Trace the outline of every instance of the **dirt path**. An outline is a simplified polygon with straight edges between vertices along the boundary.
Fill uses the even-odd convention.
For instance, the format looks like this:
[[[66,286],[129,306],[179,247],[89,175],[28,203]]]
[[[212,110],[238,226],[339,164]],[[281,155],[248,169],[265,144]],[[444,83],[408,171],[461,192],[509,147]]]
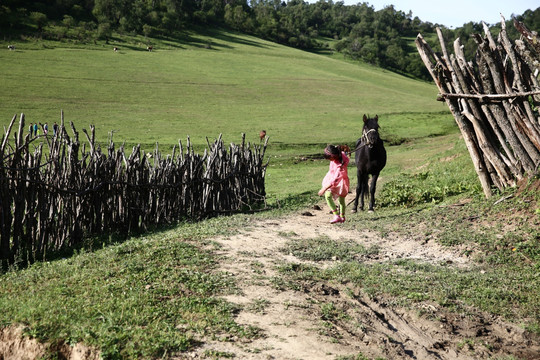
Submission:
[[[306,263],[291,255],[281,251],[290,239],[305,239],[325,236],[335,241],[356,241],[367,248],[373,245],[379,247],[375,258],[365,258],[366,262],[380,262],[400,258],[416,259],[432,263],[446,262],[452,266],[465,267],[469,265],[467,259],[430,241],[399,238],[390,236],[384,239],[369,231],[361,232],[339,225],[329,225],[330,216],[326,210],[309,209],[295,216],[279,219],[259,221],[232,237],[216,239],[220,246],[221,268],[236,278],[241,291],[239,295],[227,296],[227,300],[239,305],[241,310],[236,320],[241,324],[256,326],[264,336],[251,342],[243,342],[233,338],[214,341],[203,339],[204,345],[195,352],[189,354],[184,358],[206,358],[210,354],[219,358],[234,356],[238,359],[318,359],[355,358],[360,354],[370,359],[483,359],[501,355],[511,355],[532,360],[540,351],[538,344],[532,345],[519,328],[489,316],[462,316],[446,313],[435,304],[423,304],[416,312],[387,305],[383,299],[375,300],[336,285],[322,284],[303,284],[298,291],[280,289],[273,283],[278,275],[276,265]],[[346,318],[331,323],[323,321],[320,308],[330,302],[347,314]],[[318,266],[329,266],[323,263],[309,263]]]
[[[253,326],[260,330],[261,337],[252,341],[232,337],[216,339],[199,339],[203,345],[190,353],[179,354],[177,359],[223,359],[233,357],[237,359],[303,359],[307,360],[328,359],[421,359],[540,359],[540,341],[529,339],[522,329],[490,315],[473,312],[464,316],[447,312],[436,304],[423,303],[413,310],[397,307],[383,298],[371,299],[355,289],[348,289],[344,285],[307,281],[297,284],[296,290],[278,284],[281,278],[276,267],[285,265],[294,266],[305,264],[320,267],[332,266],[335,262],[307,262],[283,251],[288,242],[326,237],[336,242],[356,242],[367,248],[375,246],[377,250],[359,260],[368,263],[384,262],[402,258],[465,268],[473,265],[456,251],[439,246],[435,241],[422,238],[405,238],[390,234],[382,238],[373,232],[356,230],[346,225],[330,225],[331,216],[327,211],[313,208],[285,218],[257,221],[234,236],[214,239],[219,245],[220,270],[231,274],[240,290],[238,294],[227,296],[227,300],[238,305],[240,309],[236,319],[238,323]],[[19,327],[0,333],[0,354],[13,354],[5,358],[34,358],[32,354],[42,354],[45,346],[22,339]],[[67,359],[95,359],[99,356],[82,346],[74,349],[66,347],[65,352]],[[323,311],[335,307],[342,316],[328,318]],[[355,216],[370,216],[363,213]]]

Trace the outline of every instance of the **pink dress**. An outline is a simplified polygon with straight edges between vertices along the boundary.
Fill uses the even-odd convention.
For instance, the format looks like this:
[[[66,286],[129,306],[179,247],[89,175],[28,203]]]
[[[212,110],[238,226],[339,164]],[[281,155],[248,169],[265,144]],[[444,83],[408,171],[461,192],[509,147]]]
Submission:
[[[324,188],[331,186],[329,190],[332,194],[334,199],[337,199],[339,197],[346,197],[349,191],[349,181],[347,169],[349,159],[343,151],[342,153],[343,164],[336,160],[332,160],[329,166],[329,170],[322,182],[323,189]]]

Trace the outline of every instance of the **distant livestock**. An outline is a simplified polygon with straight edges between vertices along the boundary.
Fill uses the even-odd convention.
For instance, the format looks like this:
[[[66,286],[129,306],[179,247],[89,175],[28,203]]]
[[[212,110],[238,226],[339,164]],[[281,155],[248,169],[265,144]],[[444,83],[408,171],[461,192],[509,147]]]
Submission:
[[[261,130],[259,134],[260,140],[261,141],[265,138],[266,134],[266,131],[265,130]]]
[[[15,46],[13,45],[8,45],[7,47],[11,52],[11,50],[15,50]]]
[[[118,47],[114,47],[113,49],[115,53],[116,52],[119,50]]]
[[[151,52],[152,50],[153,52],[153,46],[147,46],[147,50]]]

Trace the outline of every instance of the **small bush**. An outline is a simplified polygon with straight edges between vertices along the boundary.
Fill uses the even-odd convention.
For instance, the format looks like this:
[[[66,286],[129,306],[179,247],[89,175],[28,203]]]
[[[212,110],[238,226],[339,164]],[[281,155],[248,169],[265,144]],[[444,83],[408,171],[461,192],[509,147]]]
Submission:
[[[413,174],[402,174],[398,176],[393,180],[385,184],[381,190],[380,198],[378,200],[381,206],[395,206],[410,207],[425,203],[439,203],[448,197],[468,193],[479,193],[481,190],[479,182],[474,173],[464,172],[460,166],[460,161],[446,164],[431,166],[429,171]]]

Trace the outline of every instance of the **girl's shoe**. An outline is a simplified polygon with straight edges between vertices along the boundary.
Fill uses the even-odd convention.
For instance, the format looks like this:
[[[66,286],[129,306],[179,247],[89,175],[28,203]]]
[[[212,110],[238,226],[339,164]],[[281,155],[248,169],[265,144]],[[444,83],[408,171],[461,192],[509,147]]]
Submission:
[[[338,215],[334,215],[334,217],[331,221],[330,223],[333,224],[342,222],[341,220],[342,218]]]
[[[346,221],[345,216],[340,216],[340,223],[344,223]]]

